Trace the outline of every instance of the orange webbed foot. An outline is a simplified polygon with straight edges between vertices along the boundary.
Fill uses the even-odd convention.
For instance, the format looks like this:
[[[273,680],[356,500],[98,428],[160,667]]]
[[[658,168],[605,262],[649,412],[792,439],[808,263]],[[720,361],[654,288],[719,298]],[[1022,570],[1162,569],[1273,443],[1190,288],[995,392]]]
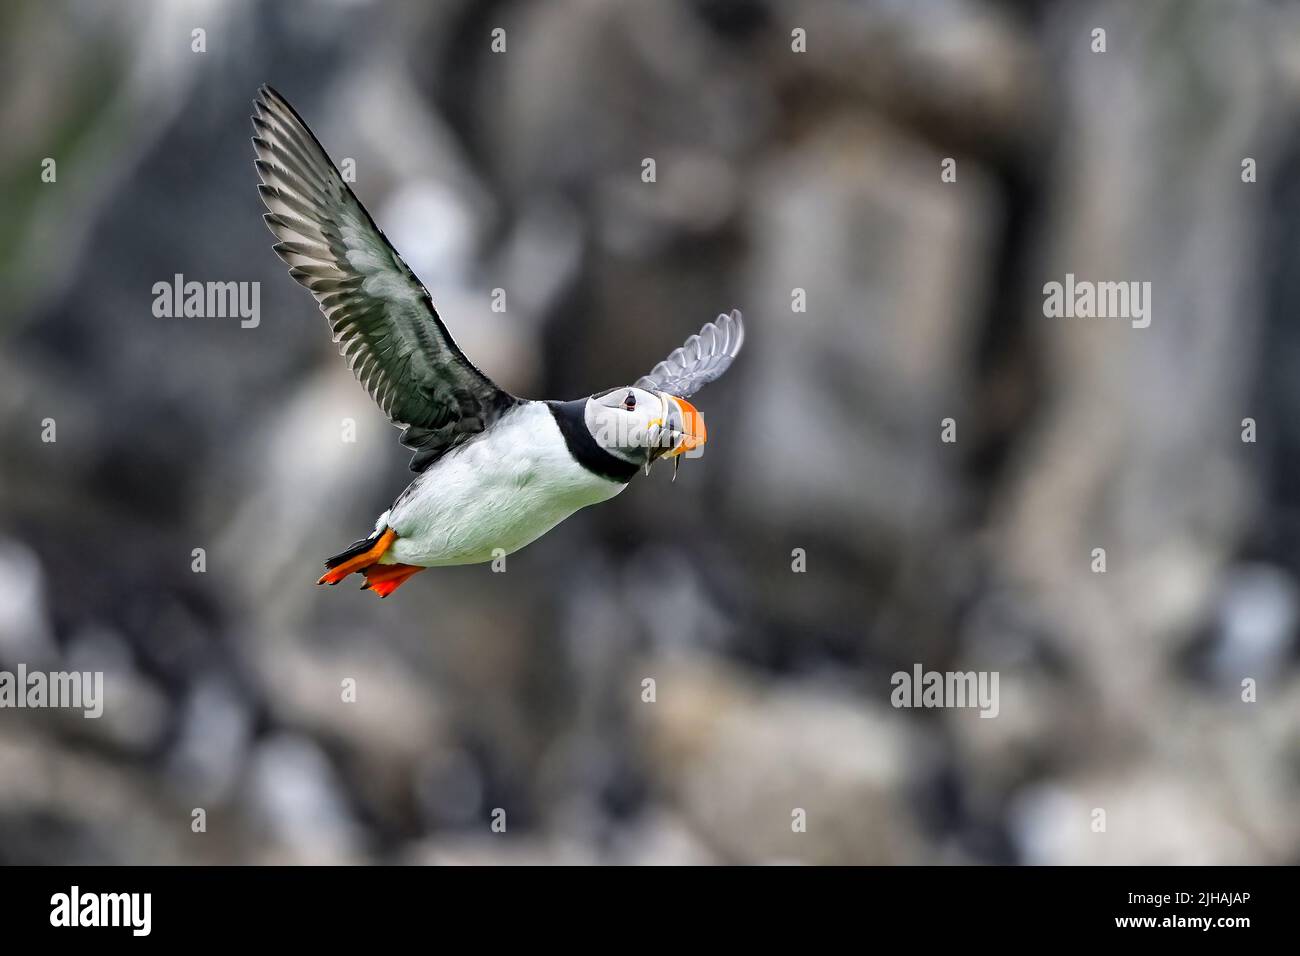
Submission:
[[[415,574],[426,569],[420,566],[415,566],[397,563],[388,565],[375,564],[364,569],[363,573],[367,580],[362,586],[362,590],[371,590],[383,598],[389,595]]]

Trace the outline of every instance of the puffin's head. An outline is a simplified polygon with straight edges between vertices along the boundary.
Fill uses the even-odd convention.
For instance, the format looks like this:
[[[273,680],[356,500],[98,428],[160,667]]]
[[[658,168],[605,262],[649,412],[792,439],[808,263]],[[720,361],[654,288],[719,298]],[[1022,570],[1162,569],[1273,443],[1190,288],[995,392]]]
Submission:
[[[626,385],[600,393],[588,398],[584,411],[584,420],[588,430],[601,448],[618,458],[645,467],[662,458],[693,457],[700,455],[707,436],[702,416],[687,400],[661,391],[652,391]]]

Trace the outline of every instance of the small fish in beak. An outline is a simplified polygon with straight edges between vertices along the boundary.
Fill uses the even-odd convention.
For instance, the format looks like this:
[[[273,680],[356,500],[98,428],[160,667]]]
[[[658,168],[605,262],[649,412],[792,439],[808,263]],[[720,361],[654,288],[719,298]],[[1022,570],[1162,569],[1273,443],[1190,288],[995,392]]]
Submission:
[[[707,431],[703,417],[694,406],[683,398],[665,395],[665,403],[668,408],[669,426],[677,443],[668,453],[666,457],[673,457],[702,448],[707,439]]]
[[[702,416],[694,406],[683,398],[659,392],[666,414],[666,421],[654,423],[660,428],[655,448],[646,464],[646,474],[649,474],[650,464],[662,458],[672,458],[674,462],[674,481],[680,464],[682,454],[700,450],[707,439],[707,431]]]

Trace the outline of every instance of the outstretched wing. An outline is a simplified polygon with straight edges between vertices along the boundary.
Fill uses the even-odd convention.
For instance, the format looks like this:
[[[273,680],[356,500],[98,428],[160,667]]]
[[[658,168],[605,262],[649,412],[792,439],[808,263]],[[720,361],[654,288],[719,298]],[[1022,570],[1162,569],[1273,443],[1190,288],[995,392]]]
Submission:
[[[313,293],[328,321],[341,353],[365,389],[393,423],[402,428],[401,442],[416,452],[411,462],[412,471],[421,471],[450,448],[481,431],[518,400],[498,387],[462,354],[435,310],[428,292],[397,253],[342,178],[315,136],[282,96],[263,85],[255,102],[254,139],[262,198],[269,211],[264,218],[278,240],[273,249],[290,267],[290,275]]]
[[[741,312],[733,309],[730,314],[719,315],[715,321],[706,324],[699,333],[690,336],[682,347],[676,350],[635,383],[637,387],[654,391],[663,391],[679,397],[689,397],[705,385],[719,378],[731,364],[744,343],[744,329]]]

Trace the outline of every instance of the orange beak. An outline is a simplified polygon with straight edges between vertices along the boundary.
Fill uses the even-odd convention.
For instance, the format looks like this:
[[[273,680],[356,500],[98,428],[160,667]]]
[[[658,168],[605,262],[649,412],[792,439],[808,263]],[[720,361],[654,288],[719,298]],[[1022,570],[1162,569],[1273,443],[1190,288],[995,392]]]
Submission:
[[[707,439],[707,431],[703,417],[694,406],[683,398],[672,396],[665,396],[667,401],[675,410],[680,417],[680,426],[675,420],[671,409],[669,413],[669,424],[676,426],[681,433],[681,438],[678,444],[663,457],[671,458],[686,452],[691,452],[702,448]]]

